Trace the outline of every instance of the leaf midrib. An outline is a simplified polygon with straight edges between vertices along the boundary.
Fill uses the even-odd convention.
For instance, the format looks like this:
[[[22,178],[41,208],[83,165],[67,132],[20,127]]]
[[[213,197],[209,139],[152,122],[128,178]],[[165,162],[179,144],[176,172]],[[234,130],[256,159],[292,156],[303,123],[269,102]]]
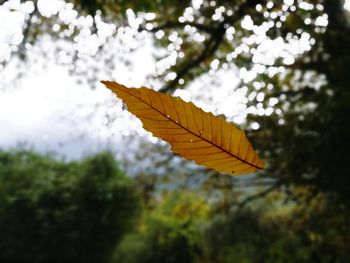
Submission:
[[[161,112],[152,105],[131,93],[127,91],[123,91],[122,89],[122,92],[124,92],[131,96],[135,97],[135,98],[144,103],[160,114],[165,117],[191,134],[199,138],[216,147],[222,151],[226,153],[244,163],[253,167],[257,169],[263,169],[263,168],[248,162],[233,154],[220,146],[216,145],[215,143],[204,138],[190,130],[180,124],[180,121],[177,122],[166,115],[166,113]],[[165,112],[165,107],[161,98],[159,98],[162,105],[163,105],[164,110]],[[185,110],[184,108],[185,115],[186,114],[187,114]],[[212,125],[212,122],[210,118],[210,122]],[[149,95],[146,92],[147,96]],[[148,97],[150,100],[151,101],[152,100]],[[176,107],[175,110],[177,112]],[[136,88],[133,89],[137,90]],[[201,109],[200,109],[200,110],[204,111]]]

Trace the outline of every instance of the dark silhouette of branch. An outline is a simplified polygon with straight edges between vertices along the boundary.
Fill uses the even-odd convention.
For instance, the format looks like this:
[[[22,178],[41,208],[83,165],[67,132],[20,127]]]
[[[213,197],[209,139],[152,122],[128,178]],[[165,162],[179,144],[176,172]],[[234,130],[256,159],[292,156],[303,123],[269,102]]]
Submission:
[[[270,94],[269,93],[268,97],[278,97],[282,95],[283,94],[287,96],[301,96],[305,97],[314,95],[316,92],[317,91],[313,88],[307,86],[307,87],[295,90],[285,90],[287,91],[282,90],[274,91]]]
[[[324,2],[325,12],[327,13],[328,17],[328,28],[346,28],[348,25],[345,11],[344,6],[343,0],[325,0]]]
[[[194,68],[198,66],[204,61],[215,53],[223,39],[226,31],[224,22],[222,22],[215,31],[215,33],[211,35],[210,39],[206,42],[202,51],[194,60],[192,60],[176,73],[177,74],[175,79],[171,81],[164,87],[159,90],[161,92],[170,92],[174,91],[179,80],[186,75]]]
[[[286,69],[297,70],[301,70],[308,71],[306,70],[321,72],[319,73],[324,73],[325,71],[326,64],[322,59],[322,58],[317,57],[314,61],[308,62],[297,60],[293,63],[291,64],[275,63],[271,64],[261,63],[254,63],[254,65],[258,65],[266,67],[282,67]]]
[[[202,24],[199,23],[186,21],[187,22],[169,21],[161,25],[155,27],[151,29],[147,29],[143,27],[140,28],[139,31],[143,31],[144,30],[150,32],[156,32],[160,30],[178,28],[182,28],[188,25],[194,27],[200,31],[201,31],[212,34],[214,31],[215,33],[215,28]]]
[[[280,188],[283,183],[283,181],[281,180],[277,181],[274,184],[263,191],[257,193],[247,197],[243,201],[238,204],[238,208],[239,210],[244,208],[247,204],[257,199],[258,199],[262,198],[266,196],[277,189]]]
[[[195,68],[197,67],[210,57],[214,55],[219,48],[224,39],[225,34],[228,27],[241,19],[246,13],[247,9],[256,7],[255,5],[262,2],[262,0],[248,0],[243,3],[235,13],[235,15],[231,16],[224,15],[224,19],[218,26],[215,30],[210,30],[210,38],[206,41],[202,50],[197,57],[190,61],[191,62],[184,63],[182,68],[176,72],[176,78],[168,83],[168,84],[159,90],[160,92],[169,93],[173,92],[177,87],[179,80],[191,72]],[[177,26],[185,25],[183,23],[179,23]],[[194,23],[194,25],[202,25],[200,24]]]
[[[26,22],[26,25],[23,31],[23,38],[18,50],[19,54],[22,58],[25,58],[25,45],[29,36],[31,25],[32,27],[32,22],[34,15],[36,15],[38,11],[38,8],[37,1],[33,1],[34,7],[34,8],[33,12],[30,13],[28,18]]]

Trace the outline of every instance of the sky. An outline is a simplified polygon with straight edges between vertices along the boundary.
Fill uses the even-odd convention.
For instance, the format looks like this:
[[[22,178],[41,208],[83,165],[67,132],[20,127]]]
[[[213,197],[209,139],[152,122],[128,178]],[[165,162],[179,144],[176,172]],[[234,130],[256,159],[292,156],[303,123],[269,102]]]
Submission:
[[[106,142],[111,136],[116,135],[113,140],[117,143],[121,140],[123,135],[129,135],[129,130],[140,130],[140,124],[131,119],[130,114],[122,111],[121,102],[116,99],[114,95],[101,84],[96,82],[96,88],[92,89],[88,83],[79,84],[75,76],[71,75],[66,66],[53,63],[44,68],[39,61],[39,65],[29,68],[25,75],[19,79],[15,79],[13,84],[8,85],[6,89],[1,92],[0,99],[0,147],[6,148],[15,146],[19,143],[25,143],[43,152],[53,151],[71,158],[77,158],[91,151],[97,151],[106,146]],[[110,111],[118,116],[117,123],[113,126],[113,130],[107,128],[105,114]],[[128,81],[128,76],[135,72],[123,72],[122,68],[118,68],[120,82],[124,83]],[[140,69],[136,69],[138,76],[146,75]]]
[[[5,148],[14,146],[21,142],[25,142],[42,151],[55,151],[76,159],[90,148],[100,149],[95,145],[91,147],[91,143],[97,145],[106,141],[113,135],[119,134],[122,136],[115,136],[115,143],[119,142],[123,136],[137,131],[140,136],[150,137],[141,127],[141,123],[127,112],[122,110],[121,102],[108,90],[101,84],[97,83],[94,90],[87,84],[79,84],[76,78],[70,74],[65,66],[53,64],[41,70],[30,69],[20,80],[15,80],[16,84],[12,85],[1,93],[0,98],[0,146]],[[197,99],[197,103],[208,110],[214,110],[218,107],[222,109],[220,113],[224,113],[226,107],[226,115],[235,117],[237,112],[244,110],[245,106],[241,102],[244,98],[244,92],[240,91],[231,100],[227,99],[227,94],[230,94],[230,83],[238,83],[237,78],[233,76],[226,81],[226,91],[214,99],[207,107],[202,100]],[[131,83],[127,75],[143,76],[145,82],[147,72],[143,72],[141,67],[130,72],[117,73],[122,77],[112,78],[124,84]],[[109,111],[119,116],[112,128],[106,128],[104,112]],[[175,94],[188,101],[192,99],[192,94],[196,94],[196,84],[191,91],[181,91]],[[101,112],[92,112],[96,104],[105,104]],[[141,87],[142,78],[138,81],[133,77],[133,81],[138,82]],[[147,54],[143,54],[143,58],[147,58]],[[76,144],[81,140],[81,145]]]

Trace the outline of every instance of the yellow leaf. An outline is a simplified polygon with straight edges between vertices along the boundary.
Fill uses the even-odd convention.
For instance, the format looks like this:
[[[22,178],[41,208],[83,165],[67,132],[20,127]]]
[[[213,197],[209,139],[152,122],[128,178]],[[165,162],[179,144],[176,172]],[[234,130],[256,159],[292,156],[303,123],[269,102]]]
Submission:
[[[127,106],[129,111],[139,118],[142,122],[145,129],[151,132],[156,136],[168,142],[171,146],[173,151],[187,159],[194,160],[197,164],[204,165],[223,173],[234,175],[250,173],[258,169],[264,169],[264,163],[258,156],[253,149],[244,132],[238,128],[232,123],[226,122],[223,118],[214,116],[212,113],[208,113],[197,107],[192,103],[185,102],[179,98],[174,97],[146,88],[128,88],[115,82],[105,81],[101,82],[119,97]]]

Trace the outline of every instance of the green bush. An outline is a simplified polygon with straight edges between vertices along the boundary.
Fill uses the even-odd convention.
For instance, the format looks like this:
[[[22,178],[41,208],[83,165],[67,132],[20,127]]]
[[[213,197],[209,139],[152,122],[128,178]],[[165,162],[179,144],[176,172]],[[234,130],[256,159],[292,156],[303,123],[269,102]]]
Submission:
[[[344,263],[349,262],[348,250],[350,242],[349,213],[345,211],[341,213],[324,203],[322,198],[302,209],[298,206],[283,213],[277,208],[266,210],[265,206],[260,207],[254,206],[252,210],[220,210],[215,202],[209,202],[202,193],[183,190],[175,190],[153,193],[152,207],[142,203],[137,193],[143,188],[143,182],[137,181],[138,187],[120,171],[111,154],[104,153],[75,162],[58,161],[48,156],[42,156],[28,151],[0,152],[0,262],[92,262],[135,263],[236,263],[271,263],[327,262]]]
[[[310,207],[309,210],[305,210],[288,214],[281,217],[276,216],[268,217],[262,212],[256,211],[236,211],[227,215],[222,215],[216,216],[210,221],[210,225],[204,232],[202,247],[206,248],[203,252],[206,256],[209,262],[226,263],[250,263],[261,262],[288,263],[311,262],[333,262],[342,263],[349,262],[349,257],[346,252],[350,243],[349,234],[349,230],[344,215],[338,214],[332,216],[329,212],[317,211]],[[316,229],[316,224],[320,229]]]
[[[107,262],[116,245],[133,223],[133,217],[138,210],[139,202],[133,182],[121,172],[111,154],[104,153],[76,162],[68,162],[58,161],[52,158],[21,150],[8,153],[0,152],[0,262],[16,261],[37,262]]]
[[[176,262],[187,263],[196,262],[199,256],[199,242],[200,234],[199,230],[201,226],[205,221],[208,213],[208,206],[203,199],[199,198],[198,195],[192,194],[188,192],[177,192],[175,191],[167,195],[163,195],[160,202],[158,202],[157,206],[151,210],[145,210],[136,230],[125,237],[116,250],[113,262],[134,263],[178,263]]]

